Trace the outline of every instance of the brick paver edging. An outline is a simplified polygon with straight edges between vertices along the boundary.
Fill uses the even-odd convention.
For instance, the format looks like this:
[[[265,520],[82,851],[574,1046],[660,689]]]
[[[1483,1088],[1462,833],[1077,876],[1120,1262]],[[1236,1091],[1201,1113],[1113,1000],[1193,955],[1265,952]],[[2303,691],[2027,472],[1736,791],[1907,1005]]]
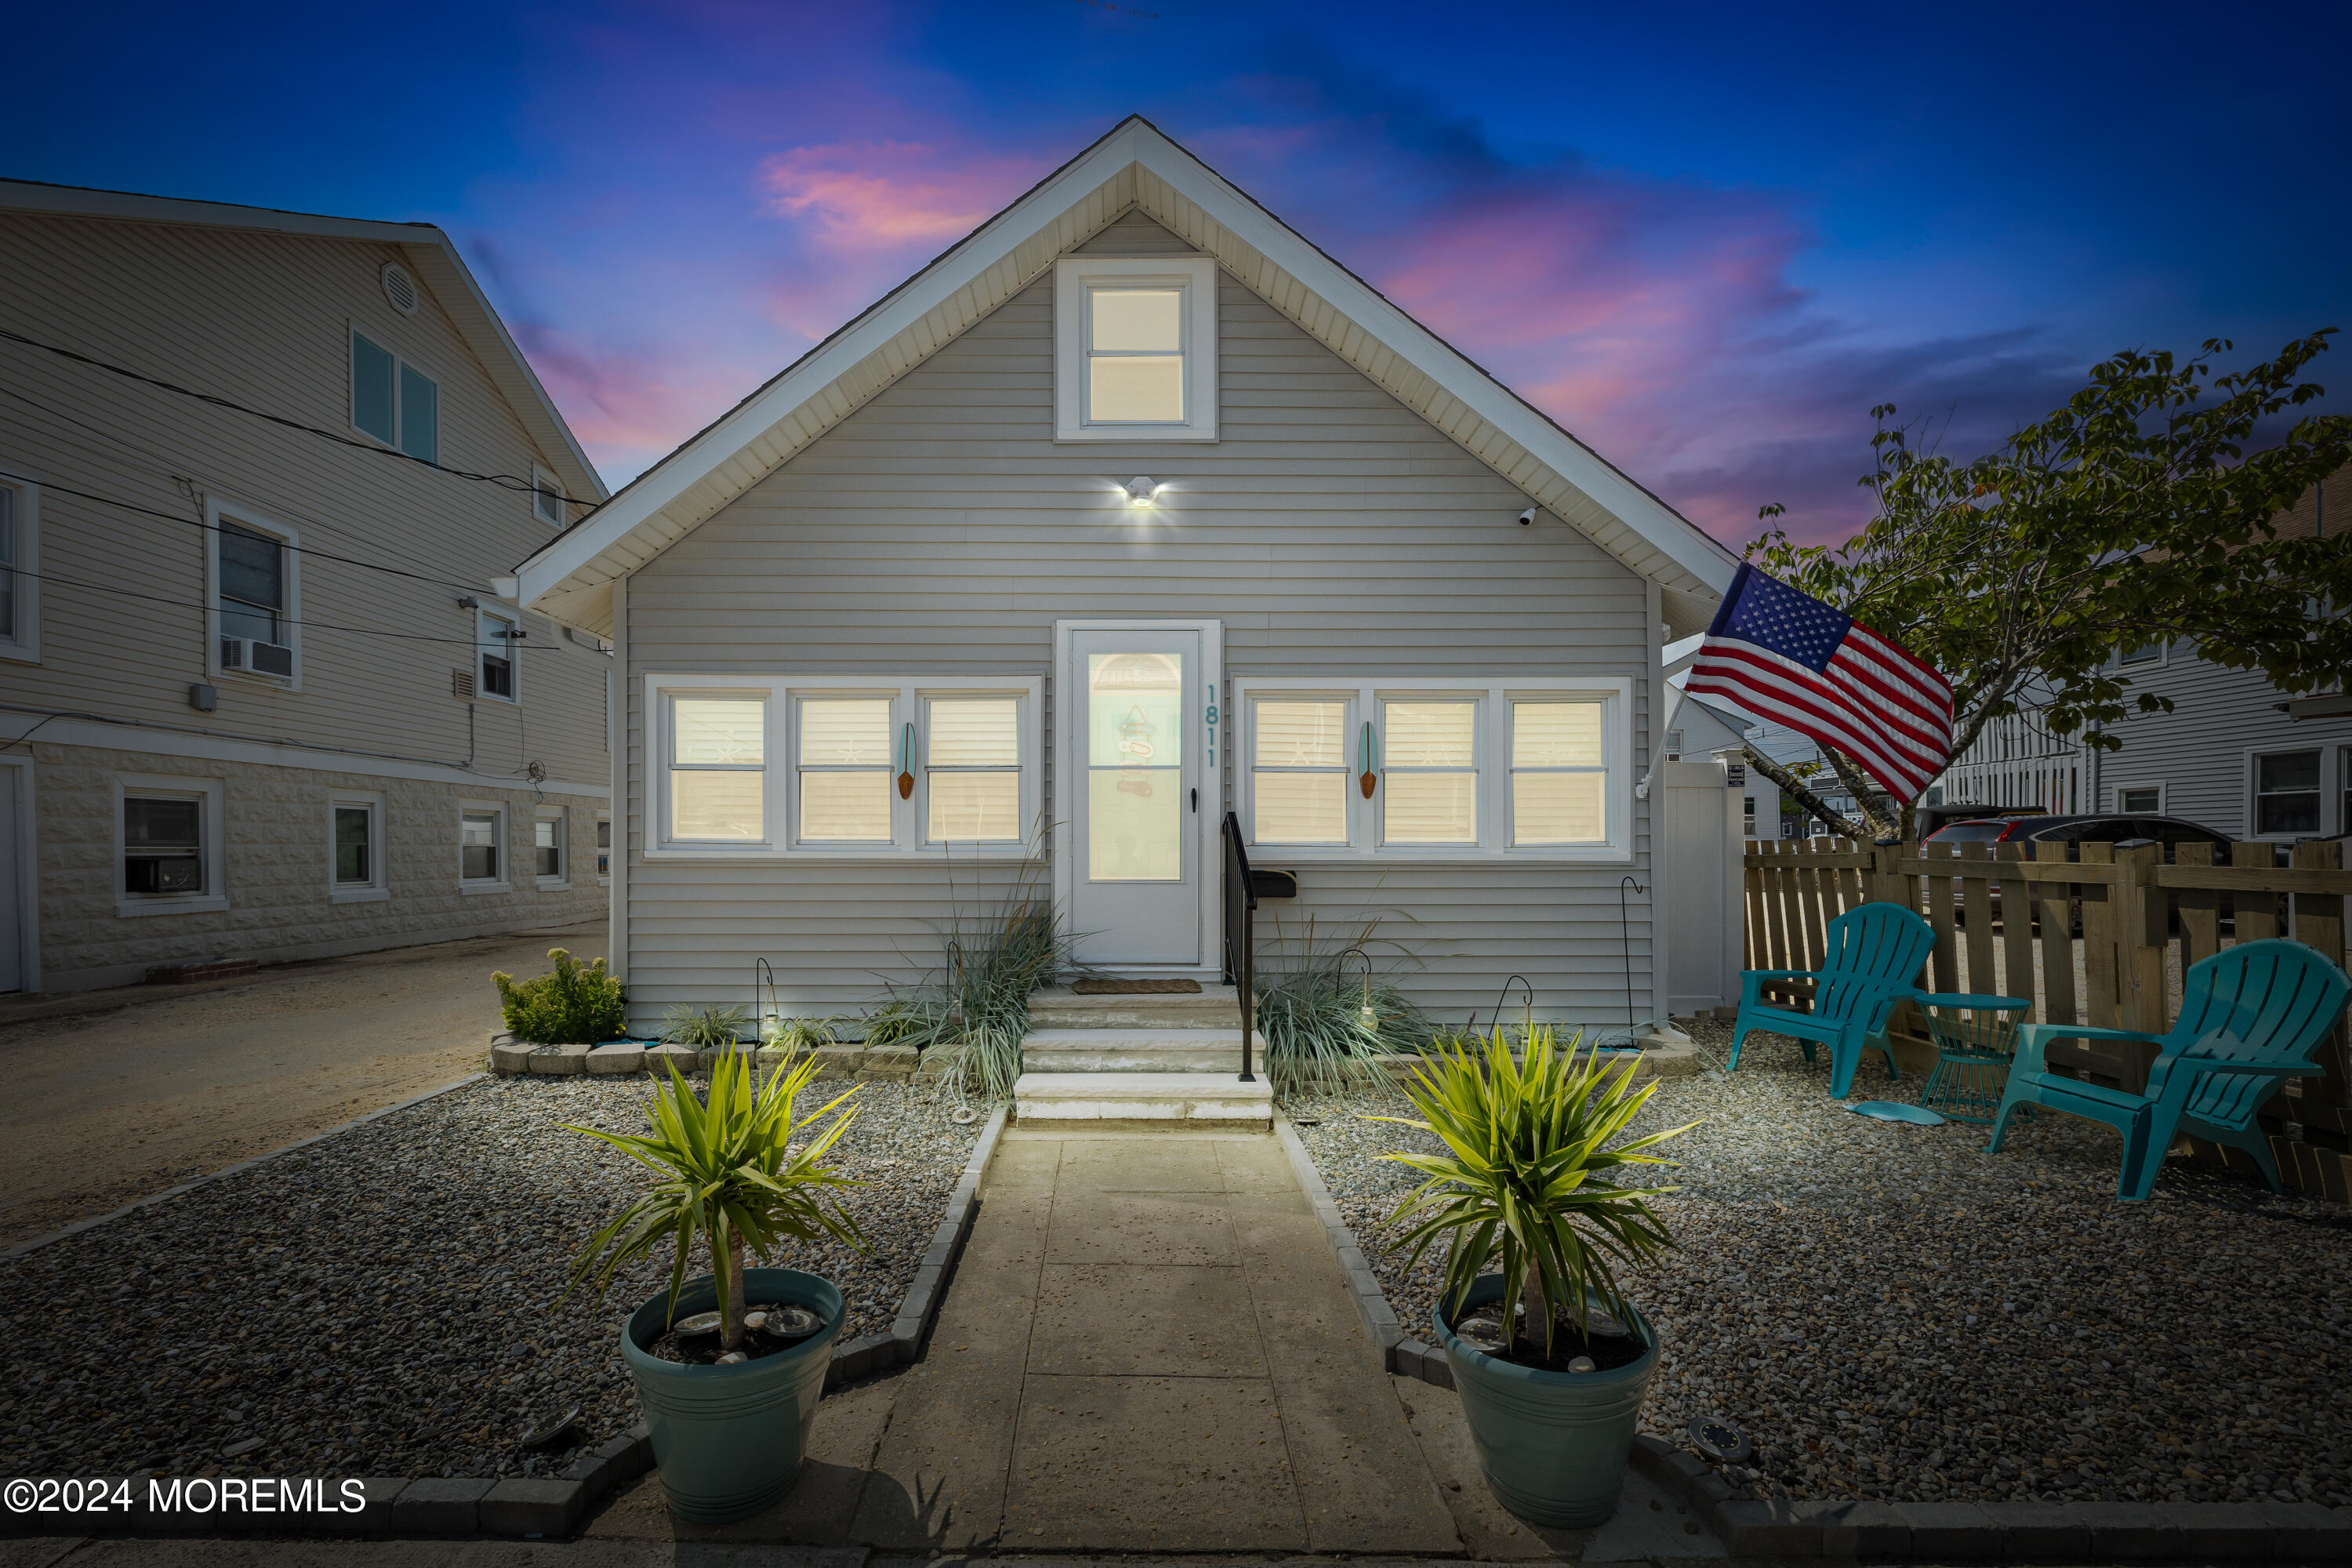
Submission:
[[[360,1482],[362,1496],[347,1497],[342,1479],[264,1479],[274,1494],[268,1510],[218,1509],[218,1482],[206,1480],[204,1508],[152,1509],[146,1482],[131,1483],[130,1507],[100,1511],[0,1513],[0,1537],[132,1534],[245,1538],[267,1535],[318,1535],[562,1537],[573,1533],[603,1499],[653,1468],[649,1426],[640,1424],[580,1458],[558,1476],[547,1478],[371,1478]],[[890,1330],[835,1346],[825,1378],[826,1390],[918,1359],[937,1316],[945,1285],[976,1219],[979,1184],[1006,1124],[1009,1106],[993,1110],[956,1184]]]
[[[1646,1434],[1636,1438],[1631,1459],[1641,1471],[1690,1501],[1735,1557],[1812,1558],[2062,1563],[2186,1561],[2199,1562],[2352,1563],[2352,1507],[2274,1502],[2231,1504],[1885,1502],[1871,1500],[1766,1501],[1738,1497],[1709,1464],[1677,1446]],[[1344,1272],[1367,1331],[1382,1350],[1390,1371],[1450,1390],[1454,1384],[1446,1352],[1406,1332],[1298,1136],[1286,1117],[1276,1116],[1275,1131]]]

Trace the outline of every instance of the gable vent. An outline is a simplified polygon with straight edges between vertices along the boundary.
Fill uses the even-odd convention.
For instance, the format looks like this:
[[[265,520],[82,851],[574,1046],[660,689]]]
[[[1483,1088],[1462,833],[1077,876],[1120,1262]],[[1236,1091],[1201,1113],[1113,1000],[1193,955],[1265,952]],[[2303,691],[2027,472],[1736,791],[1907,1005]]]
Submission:
[[[470,700],[476,697],[476,678],[472,673],[463,670],[453,670],[451,679],[452,695],[457,699]]]
[[[419,307],[419,294],[413,276],[399,262],[386,262],[382,270],[382,282],[384,293],[392,305],[404,315],[415,316]]]

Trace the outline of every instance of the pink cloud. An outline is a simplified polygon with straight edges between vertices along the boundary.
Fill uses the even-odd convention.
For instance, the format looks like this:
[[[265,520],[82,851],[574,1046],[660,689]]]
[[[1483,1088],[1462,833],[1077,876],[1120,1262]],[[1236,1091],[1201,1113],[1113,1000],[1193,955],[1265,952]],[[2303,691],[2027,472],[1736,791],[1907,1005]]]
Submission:
[[[1037,175],[1029,161],[904,142],[840,142],[794,148],[762,160],[756,175],[772,214],[812,225],[811,238],[845,253],[866,255],[924,244],[937,250],[977,226]]]

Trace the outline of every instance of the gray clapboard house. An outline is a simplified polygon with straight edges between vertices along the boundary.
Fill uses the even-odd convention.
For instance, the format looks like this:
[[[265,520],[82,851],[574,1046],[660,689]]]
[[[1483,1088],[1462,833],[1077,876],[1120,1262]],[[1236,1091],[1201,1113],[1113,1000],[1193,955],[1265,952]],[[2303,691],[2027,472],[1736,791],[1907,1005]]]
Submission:
[[[1260,943],[1371,919],[1412,958],[1401,979],[1427,1008],[1459,1021],[1525,975],[1543,1016],[1610,1027],[1654,1016],[1660,903],[1648,793],[1663,643],[1704,627],[1735,563],[1717,543],[1145,121],[1129,119],[522,564],[519,595],[533,611],[611,639],[618,653],[614,787],[625,832],[613,873],[614,950],[641,1028],[675,1004],[750,1002],[756,961],[772,965],[785,1013],[842,1010],[940,963],[941,928],[1043,853],[1084,962],[1119,975],[1214,978],[1221,970],[1221,821],[1234,812],[1256,866],[1296,873],[1297,899],[1260,911]]]

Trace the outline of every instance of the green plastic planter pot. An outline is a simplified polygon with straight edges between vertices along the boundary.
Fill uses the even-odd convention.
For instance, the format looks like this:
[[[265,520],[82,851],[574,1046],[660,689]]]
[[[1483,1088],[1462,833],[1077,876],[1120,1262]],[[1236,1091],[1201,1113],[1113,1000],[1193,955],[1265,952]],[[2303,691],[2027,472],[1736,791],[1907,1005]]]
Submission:
[[[1486,1479],[1507,1508],[1536,1524],[1567,1528],[1592,1527],[1608,1520],[1617,1505],[1640,1408],[1660,1358],[1657,1336],[1648,1320],[1628,1306],[1632,1325],[1648,1348],[1641,1359],[1622,1367],[1576,1375],[1523,1367],[1488,1356],[1463,1342],[1453,1331],[1441,1306],[1432,1313],[1437,1340],[1446,1352]],[[1472,1286],[1463,1311],[1503,1300],[1506,1287],[1501,1276],[1484,1276]]]
[[[683,1365],[655,1357],[646,1349],[664,1332],[668,1318],[667,1291],[638,1308],[625,1326],[623,1349],[649,1424],[654,1455],[669,1507],[678,1518],[702,1522],[728,1522],[759,1513],[784,1495],[797,1477],[844,1314],[844,1298],[835,1286],[820,1277],[791,1269],[751,1268],[744,1271],[746,1301],[794,1303],[816,1313],[827,1326],[812,1339],[779,1353],[726,1366]],[[679,1291],[678,1317],[715,1309],[719,1303],[712,1277],[706,1275],[687,1281]]]

